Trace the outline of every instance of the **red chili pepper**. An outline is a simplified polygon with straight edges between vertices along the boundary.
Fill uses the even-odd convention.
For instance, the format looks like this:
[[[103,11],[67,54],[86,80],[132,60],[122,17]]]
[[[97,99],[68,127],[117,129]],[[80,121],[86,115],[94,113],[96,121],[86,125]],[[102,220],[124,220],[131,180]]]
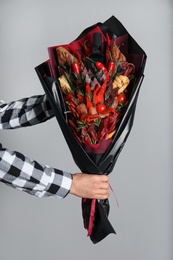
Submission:
[[[111,61],[110,61],[108,65],[108,72],[111,77],[114,73],[115,69],[115,62]]]
[[[87,83],[86,82],[85,92],[85,96],[87,109],[89,109],[89,108],[94,106],[91,100],[92,98],[92,93],[90,85]]]
[[[86,105],[88,110],[90,107],[94,107],[94,106],[92,102],[88,96],[86,96]]]
[[[79,118],[79,114],[78,113],[74,107],[70,106],[70,110],[75,118]]]
[[[102,103],[104,103],[104,96],[106,89],[107,81],[106,79],[101,87],[99,84],[97,84],[93,93],[93,100],[95,104]]]
[[[78,103],[74,98],[71,98],[70,102],[70,106],[71,104],[74,108],[75,107],[79,104]]]
[[[93,100],[95,104],[100,103],[98,102],[103,102],[103,100],[101,96],[100,94],[99,96],[99,92],[101,88],[101,87],[98,83],[95,87],[93,94]]]
[[[81,67],[79,63],[77,62],[73,62],[72,64],[72,68],[74,72],[75,73],[79,75],[80,75],[80,71]]]
[[[99,62],[96,62],[95,65],[97,69],[102,70],[103,70],[104,73],[106,77],[106,80],[109,81],[110,77],[109,79],[109,74],[106,68],[103,64],[104,63]]]
[[[72,101],[72,98],[69,102],[69,106],[70,108],[74,108],[75,110],[76,106]]]
[[[67,94],[65,98],[67,100],[65,101],[69,101],[73,98],[73,94],[71,93],[70,93],[68,94]]]
[[[78,93],[77,92],[77,97],[80,102],[83,102],[84,98],[84,96]]]
[[[85,89],[85,94],[90,95],[92,94],[91,88],[89,84],[89,83],[86,82]]]

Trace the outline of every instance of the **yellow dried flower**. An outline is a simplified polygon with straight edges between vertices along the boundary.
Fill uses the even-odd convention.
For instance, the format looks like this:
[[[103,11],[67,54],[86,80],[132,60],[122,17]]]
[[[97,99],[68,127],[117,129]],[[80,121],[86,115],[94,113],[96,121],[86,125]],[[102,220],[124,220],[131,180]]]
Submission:
[[[120,75],[116,76],[113,82],[113,88],[118,88],[118,94],[122,93],[126,88],[129,84],[130,81],[128,77],[123,75]]]

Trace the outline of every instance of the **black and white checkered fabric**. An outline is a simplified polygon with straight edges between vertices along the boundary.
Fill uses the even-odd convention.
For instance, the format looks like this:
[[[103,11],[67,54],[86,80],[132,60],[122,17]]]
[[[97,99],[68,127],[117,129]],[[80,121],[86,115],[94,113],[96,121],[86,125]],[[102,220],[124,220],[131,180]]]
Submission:
[[[21,99],[17,101],[14,101],[7,103],[0,101],[0,129],[14,129],[16,128],[29,126],[44,122],[45,121],[53,117],[53,112],[49,103],[46,97],[46,95],[39,95]]]
[[[72,180],[72,176],[71,174],[39,163],[25,156],[20,153],[15,151],[11,151],[3,147],[0,142],[0,181],[14,188],[28,193],[40,197],[53,197],[64,198],[69,192],[71,186]],[[53,113],[45,95],[41,96],[35,96],[8,103],[0,102],[0,129],[13,129],[26,126],[29,126],[43,122],[53,117]]]

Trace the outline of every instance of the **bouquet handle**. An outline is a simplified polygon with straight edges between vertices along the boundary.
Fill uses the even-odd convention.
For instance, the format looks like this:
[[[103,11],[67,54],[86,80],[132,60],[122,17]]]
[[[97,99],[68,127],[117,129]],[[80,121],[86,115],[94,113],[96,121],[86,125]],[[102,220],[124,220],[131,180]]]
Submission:
[[[112,234],[116,234],[116,233],[110,222],[109,222],[107,217],[108,217],[110,209],[109,201],[108,199],[102,200],[100,200],[82,199],[82,211],[84,224],[84,228],[87,229],[88,233],[87,235],[90,237],[91,241],[95,244],[99,242],[104,239],[107,235]]]

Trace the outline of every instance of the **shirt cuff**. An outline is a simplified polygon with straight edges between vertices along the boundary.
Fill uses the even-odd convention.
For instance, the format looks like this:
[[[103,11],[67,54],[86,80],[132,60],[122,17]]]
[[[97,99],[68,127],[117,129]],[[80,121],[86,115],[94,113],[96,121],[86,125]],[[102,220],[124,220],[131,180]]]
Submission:
[[[48,190],[49,193],[52,193],[53,197],[64,198],[69,194],[72,184],[72,179],[73,181],[72,175],[71,173],[65,172],[63,170],[62,175],[58,174],[56,174],[56,170],[55,169],[55,174],[53,183],[51,185]]]

